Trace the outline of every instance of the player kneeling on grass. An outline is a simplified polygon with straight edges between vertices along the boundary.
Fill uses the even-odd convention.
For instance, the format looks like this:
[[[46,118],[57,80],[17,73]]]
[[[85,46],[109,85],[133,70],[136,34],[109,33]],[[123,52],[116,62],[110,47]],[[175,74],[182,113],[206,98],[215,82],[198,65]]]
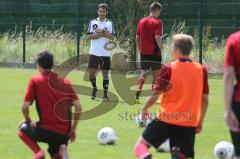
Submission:
[[[37,59],[37,66],[40,74],[32,77],[29,83],[25,96],[24,102],[22,107],[22,111],[25,119],[19,126],[19,136],[24,143],[34,152],[34,159],[44,159],[45,155],[44,151],[41,150],[37,142],[43,142],[48,144],[48,151],[52,159],[63,159],[64,154],[60,150],[61,145],[67,145],[69,140],[72,142],[76,139],[76,130],[81,110],[81,106],[79,102],[78,98],[69,81],[60,77],[55,73],[51,71],[54,64],[53,59],[53,55],[46,51],[45,51],[38,54]],[[35,124],[31,119],[29,113],[29,108],[35,100],[36,106],[39,117],[40,120]],[[72,123],[70,112],[72,104],[75,108],[74,119]]]
[[[142,115],[145,120],[149,114],[149,110],[154,104],[160,96],[160,107],[158,111],[156,119],[151,122],[146,128],[142,136],[135,146],[135,153],[139,159],[151,159],[152,157],[148,150],[152,146],[157,149],[165,140],[169,138],[172,152],[172,158],[179,159],[190,158],[194,158],[194,143],[196,134],[201,132],[203,121],[207,110],[209,89],[208,84],[207,69],[200,64],[191,60],[189,56],[193,48],[193,37],[183,34],[178,34],[173,37],[173,46],[172,50],[175,61],[172,62],[161,68],[152,93],[145,103],[142,111]]]

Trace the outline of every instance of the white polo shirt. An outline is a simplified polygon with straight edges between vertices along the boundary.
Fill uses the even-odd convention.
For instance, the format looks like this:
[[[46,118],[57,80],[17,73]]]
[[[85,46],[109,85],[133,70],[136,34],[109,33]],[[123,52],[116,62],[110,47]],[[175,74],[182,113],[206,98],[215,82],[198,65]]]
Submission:
[[[106,57],[110,57],[110,51],[104,48],[107,45],[110,40],[110,39],[103,37],[98,39],[92,40],[91,39],[90,55],[101,56]],[[87,34],[98,34],[95,31],[95,29],[103,29],[111,33],[111,34],[115,35],[114,25],[113,24],[111,20],[106,19],[103,21],[101,22],[98,17],[97,19],[92,19],[94,20],[90,21]]]

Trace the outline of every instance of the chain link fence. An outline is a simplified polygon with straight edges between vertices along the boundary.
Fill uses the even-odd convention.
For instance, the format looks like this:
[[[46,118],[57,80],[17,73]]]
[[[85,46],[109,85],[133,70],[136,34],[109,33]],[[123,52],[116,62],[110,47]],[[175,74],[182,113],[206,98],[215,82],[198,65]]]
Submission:
[[[104,2],[99,0],[75,0],[69,1],[61,0],[57,1],[45,0],[24,0],[20,1],[14,0],[0,0],[0,61],[8,63],[14,62],[19,63],[34,63],[35,53],[46,48],[53,52],[56,58],[56,62],[60,63],[74,56],[82,54],[88,54],[89,44],[84,37],[90,20],[97,17],[96,9],[98,4]],[[166,35],[164,39],[165,44],[164,55],[170,55],[170,40],[172,35],[181,32],[187,33],[194,36],[196,44],[196,49],[194,52],[194,58],[199,61],[207,64],[210,72],[217,72],[221,71],[225,49],[225,40],[230,34],[240,29],[240,1],[236,0],[173,0],[169,1],[165,0],[160,0],[164,8],[161,16],[164,26],[164,34]],[[123,38],[129,40],[130,48],[127,48],[123,51],[133,60],[138,60],[134,39],[134,34],[138,20],[143,17],[149,14],[148,6],[153,0],[139,0],[128,2],[124,2],[125,7],[121,11],[121,6],[117,0],[104,0],[110,7],[108,18],[114,22],[118,40]],[[167,56],[168,61],[171,58]]]

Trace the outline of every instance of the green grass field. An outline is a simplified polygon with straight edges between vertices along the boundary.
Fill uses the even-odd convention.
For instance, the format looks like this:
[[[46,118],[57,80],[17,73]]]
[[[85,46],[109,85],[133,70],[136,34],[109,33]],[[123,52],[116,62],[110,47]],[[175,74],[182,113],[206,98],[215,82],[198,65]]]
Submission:
[[[119,115],[124,112],[137,113],[141,105],[129,105],[120,100],[120,101],[116,108],[102,116],[89,120],[80,122],[76,141],[73,144],[69,145],[69,150],[71,159],[77,159],[81,158],[88,159],[134,159],[135,157],[133,151],[134,146],[143,129],[137,127],[134,120],[121,120]],[[37,73],[35,70],[15,69],[10,69],[0,68],[0,85],[1,83],[0,92],[1,105],[0,108],[0,133],[1,131],[0,140],[1,141],[0,148],[0,159],[27,159],[32,158],[32,152],[18,139],[17,132],[17,125],[23,118],[20,110],[23,100],[24,93],[29,79],[31,76]],[[203,132],[197,136],[195,149],[196,153],[196,159],[213,159],[213,148],[218,141],[226,140],[230,140],[228,130],[225,125],[223,117],[223,81],[219,79],[210,79],[210,88],[211,92],[209,110],[205,122]],[[118,137],[117,144],[113,146],[102,146],[98,144],[97,137],[97,133],[99,129],[107,126],[112,127],[116,130]],[[83,80],[83,73],[78,71],[70,74],[69,77],[73,83],[81,85],[89,86],[91,85]],[[81,101],[84,110],[88,110],[97,106],[100,102],[99,100],[90,102],[89,97],[80,95]],[[150,150],[154,153],[154,158],[170,159],[169,154],[159,154],[153,149]],[[31,112],[33,119],[37,119],[34,106],[32,107]],[[46,151],[47,146],[41,143],[41,147]],[[115,91],[111,83],[110,91],[115,92]],[[98,85],[101,89],[101,81],[99,77]],[[155,109],[158,107],[156,104]]]

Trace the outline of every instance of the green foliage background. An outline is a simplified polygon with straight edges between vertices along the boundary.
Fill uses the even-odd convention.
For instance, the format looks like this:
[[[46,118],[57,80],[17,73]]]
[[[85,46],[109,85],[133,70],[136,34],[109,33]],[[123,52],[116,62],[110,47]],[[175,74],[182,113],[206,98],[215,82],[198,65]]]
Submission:
[[[136,60],[137,55],[134,37],[137,23],[139,19],[149,14],[149,6],[154,0],[56,0],[0,0],[0,61],[7,62],[22,62],[22,32],[26,24],[27,37],[26,46],[27,51],[26,60],[29,63],[34,62],[36,52],[46,48],[55,54],[57,63],[60,63],[65,60],[76,55],[77,40],[77,30],[81,31],[81,53],[88,53],[89,45],[85,38],[85,34],[90,20],[97,17],[96,8],[98,4],[104,2],[108,3],[110,7],[108,17],[114,22],[117,33],[117,44],[123,39],[130,41],[130,48],[123,50],[126,54],[130,60]],[[225,41],[226,37],[240,28],[240,14],[239,10],[240,6],[239,0],[202,0],[204,24],[204,39],[203,43],[204,57],[204,62],[208,64],[214,71],[217,69],[221,71],[224,54]],[[165,53],[170,55],[171,36],[178,32],[188,33],[194,36],[196,44],[198,43],[198,9],[199,7],[198,0],[155,0],[162,3],[164,9],[161,16],[164,26],[164,34],[168,35],[165,40]],[[80,11],[79,18],[80,25],[77,25],[77,2],[79,2],[79,7]],[[185,27],[175,28],[183,23]],[[195,50],[194,56],[197,60],[197,55]],[[115,52],[123,51],[116,49]]]

